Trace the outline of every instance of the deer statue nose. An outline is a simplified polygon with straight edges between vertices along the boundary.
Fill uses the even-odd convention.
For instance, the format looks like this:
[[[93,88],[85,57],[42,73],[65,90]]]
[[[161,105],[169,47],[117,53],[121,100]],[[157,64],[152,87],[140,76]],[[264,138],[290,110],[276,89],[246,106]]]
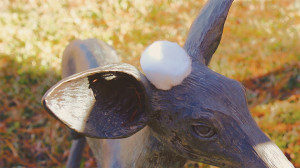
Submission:
[[[259,157],[264,163],[268,168],[294,168],[294,167],[289,161],[279,148],[273,142],[269,141],[270,142],[267,142],[255,145],[254,148]]]
[[[253,166],[245,165],[245,167],[262,168],[295,168],[282,152],[277,145],[270,140],[258,127],[254,127],[247,130],[248,137],[249,137],[252,148],[252,152],[253,152],[255,156],[254,160],[253,158],[245,158],[246,162],[244,163],[251,163],[249,164]]]

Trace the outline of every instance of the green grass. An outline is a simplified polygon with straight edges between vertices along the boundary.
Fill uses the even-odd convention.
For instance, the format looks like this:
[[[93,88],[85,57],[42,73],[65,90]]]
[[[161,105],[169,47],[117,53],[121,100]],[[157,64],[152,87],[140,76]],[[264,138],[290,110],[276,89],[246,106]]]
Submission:
[[[45,112],[40,103],[41,98],[45,91],[60,79],[60,66],[62,53],[66,45],[73,39],[98,38],[113,46],[122,57],[123,61],[139,67],[139,56],[146,46],[157,40],[164,40],[175,41],[182,45],[186,37],[190,25],[204,3],[203,1],[183,0],[156,0],[152,1],[140,0],[135,2],[128,0],[101,1],[67,0],[1,0],[0,5],[0,148],[0,167],[61,167],[65,164],[70,146],[70,139],[64,126],[51,117]],[[225,26],[224,33],[220,46],[212,60],[210,67],[214,70],[229,77],[242,81],[252,80],[261,82],[257,85],[245,82],[248,92],[248,96],[252,103],[251,110],[254,117],[262,129],[269,135],[291,160],[296,167],[300,167],[300,125],[299,110],[300,78],[299,73],[300,51],[300,2],[296,0],[277,1],[273,0],[263,1],[253,0],[236,0],[231,9]],[[86,147],[83,164],[86,168],[95,166],[94,160],[90,158],[91,154]],[[283,69],[276,75],[269,75],[279,69]],[[201,164],[200,167],[209,167]],[[189,167],[195,167],[192,163]]]

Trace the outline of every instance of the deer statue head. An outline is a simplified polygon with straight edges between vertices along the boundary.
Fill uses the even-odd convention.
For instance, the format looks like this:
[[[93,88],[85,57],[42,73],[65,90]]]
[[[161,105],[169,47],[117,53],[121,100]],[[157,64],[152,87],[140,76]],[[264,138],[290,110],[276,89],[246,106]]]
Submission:
[[[287,168],[293,166],[279,149],[259,128],[250,114],[245,96],[245,89],[238,81],[228,78],[213,71],[207,67],[220,42],[226,17],[233,0],[209,0],[192,25],[183,48],[174,43],[163,41],[155,42],[145,50],[141,59],[141,66],[145,75],[131,65],[120,63],[107,65],[77,73],[64,79],[51,88],[44,96],[43,103],[48,112],[72,129],[79,133],[88,137],[102,139],[117,139],[118,144],[123,144],[122,140],[132,137],[131,141],[143,140],[145,148],[154,148],[150,152],[177,158],[181,161],[192,160],[222,167],[275,168]],[[133,147],[123,145],[118,148],[116,153],[132,151]],[[138,159],[147,160],[153,160],[141,152]],[[139,132],[146,129],[146,133],[140,136]],[[118,165],[122,165],[122,161],[115,161]],[[126,155],[134,155],[130,153]]]

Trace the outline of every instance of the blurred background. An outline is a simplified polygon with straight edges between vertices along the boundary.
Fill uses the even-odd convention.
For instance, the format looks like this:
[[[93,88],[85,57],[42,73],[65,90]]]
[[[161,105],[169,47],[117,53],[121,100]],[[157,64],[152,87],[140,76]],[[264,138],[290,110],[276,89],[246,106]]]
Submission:
[[[40,103],[43,94],[54,84],[61,79],[61,58],[63,50],[70,41],[75,39],[98,38],[113,46],[122,57],[124,62],[132,64],[139,67],[139,56],[146,46],[157,40],[167,40],[176,42],[183,46],[190,25],[204,4],[203,0],[71,0],[0,0],[0,167],[63,167],[69,154],[70,140],[69,133],[65,127],[45,112]],[[210,68],[228,77],[236,79],[242,82],[246,88],[248,100],[252,114],[260,127],[283,151],[296,167],[300,168],[300,31],[300,0],[236,0],[233,4],[228,16],[220,46],[211,61]],[[95,167],[96,164],[88,147],[86,147],[81,167]],[[190,163],[185,167],[210,167],[207,165]]]

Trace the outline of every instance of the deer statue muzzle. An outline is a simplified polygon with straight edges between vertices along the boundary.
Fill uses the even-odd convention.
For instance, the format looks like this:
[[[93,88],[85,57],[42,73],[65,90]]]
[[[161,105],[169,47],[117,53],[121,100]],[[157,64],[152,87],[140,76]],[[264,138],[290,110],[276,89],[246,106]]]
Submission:
[[[161,49],[155,48],[145,52],[145,57],[141,59],[142,68],[144,68],[145,75],[131,65],[122,63],[114,50],[104,42],[94,39],[73,41],[65,50],[62,63],[63,79],[51,88],[44,96],[42,102],[47,111],[75,132],[84,135],[96,158],[98,166],[106,168],[111,167],[182,167],[189,160],[213,165],[221,167],[243,168],[292,168],[293,166],[279,149],[258,127],[249,112],[244,89],[240,83],[214,72],[207,67],[221,40],[224,25],[228,12],[233,0],[209,0],[192,25],[187,39],[183,48],[174,46],[177,52],[164,52],[164,44],[158,45]],[[156,62],[151,60],[153,53],[161,54],[160,60],[165,60],[160,68],[170,67],[169,71],[165,71],[156,67]],[[182,58],[186,64],[182,70],[183,64],[168,64]],[[178,70],[182,76],[170,77],[168,74]],[[73,143],[75,147],[83,143],[85,141],[78,143]],[[177,55],[180,51],[181,55]]]

